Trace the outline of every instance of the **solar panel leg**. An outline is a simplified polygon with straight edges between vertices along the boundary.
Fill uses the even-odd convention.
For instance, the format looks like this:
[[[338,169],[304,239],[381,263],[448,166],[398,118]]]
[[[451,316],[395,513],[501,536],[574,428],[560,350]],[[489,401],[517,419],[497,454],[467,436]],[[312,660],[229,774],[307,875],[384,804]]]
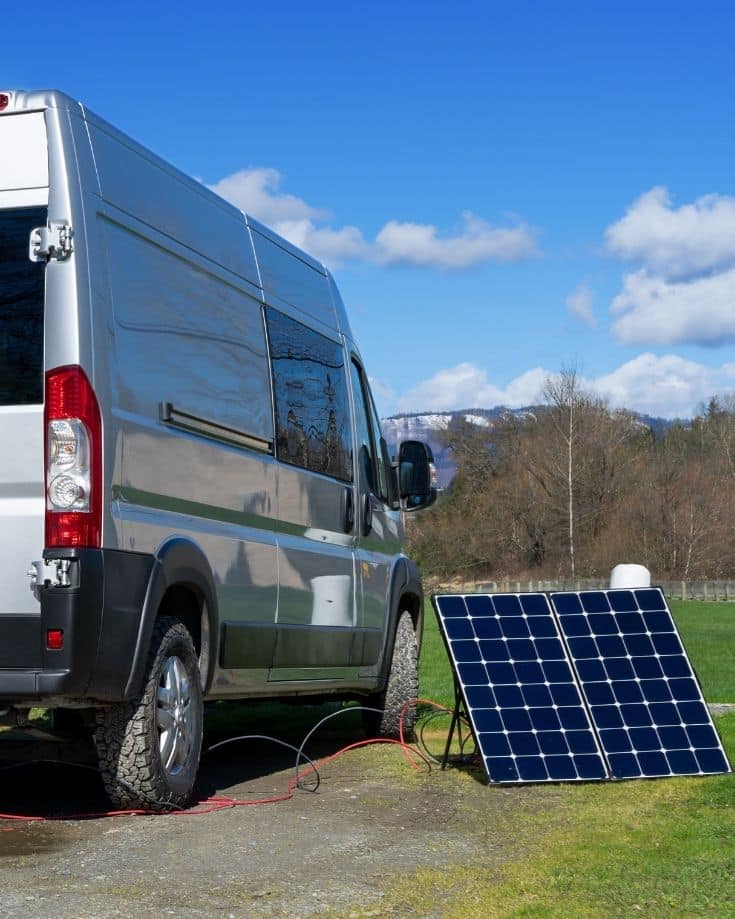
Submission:
[[[455,675],[454,683],[455,701],[453,713],[441,766],[443,771],[448,763],[451,745],[455,732],[459,726],[463,705],[460,687]]]

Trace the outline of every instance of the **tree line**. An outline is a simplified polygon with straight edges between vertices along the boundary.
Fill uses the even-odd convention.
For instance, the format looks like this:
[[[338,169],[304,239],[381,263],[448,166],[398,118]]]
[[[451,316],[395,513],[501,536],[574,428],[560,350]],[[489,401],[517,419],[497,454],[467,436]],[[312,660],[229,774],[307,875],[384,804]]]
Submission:
[[[604,577],[620,562],[644,563],[657,578],[714,579],[735,577],[735,394],[713,397],[690,423],[673,423],[664,430],[653,430],[630,411],[611,409],[605,401],[583,387],[575,371],[566,369],[546,382],[544,407],[520,417],[509,414],[487,428],[463,422],[442,433],[458,471],[433,508],[407,519],[408,547],[427,575],[468,579]]]

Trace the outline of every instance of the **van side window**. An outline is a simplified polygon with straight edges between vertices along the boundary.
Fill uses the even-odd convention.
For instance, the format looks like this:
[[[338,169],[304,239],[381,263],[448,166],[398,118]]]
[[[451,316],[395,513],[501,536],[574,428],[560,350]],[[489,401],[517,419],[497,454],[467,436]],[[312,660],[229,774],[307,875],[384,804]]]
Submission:
[[[342,345],[271,308],[265,310],[272,369],[276,430],[276,455],[281,461],[346,481],[352,481],[351,447],[352,439],[344,351]]]
[[[382,435],[369,388],[363,372],[359,365],[353,360],[351,364],[352,379],[355,402],[358,455],[358,462],[362,475],[372,491],[384,501],[389,501],[388,474],[385,455],[381,447],[381,439]]]

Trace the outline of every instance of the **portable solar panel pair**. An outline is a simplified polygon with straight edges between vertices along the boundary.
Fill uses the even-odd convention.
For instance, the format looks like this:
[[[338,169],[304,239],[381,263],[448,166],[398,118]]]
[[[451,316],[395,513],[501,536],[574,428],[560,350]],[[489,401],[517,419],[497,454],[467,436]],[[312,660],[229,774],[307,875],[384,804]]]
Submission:
[[[458,697],[463,702],[490,782],[506,783],[613,779],[729,773],[730,767],[661,589],[647,589],[515,594],[434,595],[432,599],[455,674]]]

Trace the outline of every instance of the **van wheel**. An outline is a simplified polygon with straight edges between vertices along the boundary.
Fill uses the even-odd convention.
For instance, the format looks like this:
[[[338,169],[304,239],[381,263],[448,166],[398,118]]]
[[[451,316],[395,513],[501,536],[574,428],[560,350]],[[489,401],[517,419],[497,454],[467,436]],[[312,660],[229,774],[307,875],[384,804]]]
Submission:
[[[366,705],[381,709],[382,715],[375,712],[363,712],[365,729],[369,735],[396,739],[400,737],[401,717],[404,738],[408,740],[412,739],[416,720],[416,706],[415,701],[418,695],[418,652],[416,636],[410,612],[404,611],[400,615],[396,631],[388,680],[384,691],[368,698]]]
[[[114,805],[123,808],[140,808],[153,811],[165,811],[186,805],[190,798],[198,770],[203,730],[203,706],[198,663],[193,641],[184,624],[163,616],[156,624],[151,641],[144,688],[137,700],[98,710],[95,736],[99,765],[106,791]]]

